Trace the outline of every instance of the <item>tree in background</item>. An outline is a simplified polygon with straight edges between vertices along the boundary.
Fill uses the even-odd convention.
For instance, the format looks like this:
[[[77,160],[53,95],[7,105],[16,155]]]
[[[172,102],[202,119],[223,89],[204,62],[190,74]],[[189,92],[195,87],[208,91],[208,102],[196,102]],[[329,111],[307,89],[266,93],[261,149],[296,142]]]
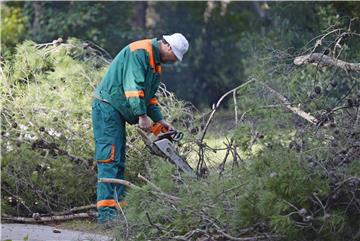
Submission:
[[[161,34],[175,32],[182,32],[190,39],[190,49],[185,62],[164,71],[163,79],[171,90],[175,90],[179,97],[191,101],[197,106],[210,106],[224,91],[241,83],[248,77],[248,68],[259,65],[258,60],[253,58],[255,52],[276,49],[289,49],[300,48],[314,35],[337,21],[348,21],[352,18],[359,17],[359,4],[352,2],[343,2],[339,3],[323,2],[310,3],[304,2],[226,2],[105,2],[31,2],[15,3],[9,2],[2,5],[4,24],[2,28],[2,55],[5,50],[26,39],[31,39],[37,42],[49,42],[60,37],[65,40],[69,37],[76,37],[85,41],[91,41],[107,50],[113,57],[125,45],[132,41],[143,38],[156,37],[161,38]],[[172,72],[181,72],[181,75],[173,75]]]

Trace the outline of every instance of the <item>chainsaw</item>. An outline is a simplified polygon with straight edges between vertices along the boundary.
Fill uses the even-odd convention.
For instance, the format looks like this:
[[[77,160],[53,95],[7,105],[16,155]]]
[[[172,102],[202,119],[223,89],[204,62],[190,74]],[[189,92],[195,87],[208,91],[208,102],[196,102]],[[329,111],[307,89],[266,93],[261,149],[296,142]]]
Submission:
[[[156,122],[158,123],[154,123],[151,127],[150,132],[146,132],[139,128],[137,128],[138,132],[141,136],[146,145],[151,151],[154,154],[163,157],[167,158],[170,162],[176,166],[185,173],[191,175],[195,175],[193,170],[189,164],[181,157],[177,153],[175,149],[175,144],[179,142],[183,137],[183,133],[176,130],[169,130],[162,125],[163,124]]]

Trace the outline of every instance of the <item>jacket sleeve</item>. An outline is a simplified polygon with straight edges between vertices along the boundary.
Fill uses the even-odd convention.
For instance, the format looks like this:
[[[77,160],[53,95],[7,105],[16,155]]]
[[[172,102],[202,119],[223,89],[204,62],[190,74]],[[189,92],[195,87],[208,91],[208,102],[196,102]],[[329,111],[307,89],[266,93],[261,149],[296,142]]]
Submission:
[[[154,96],[150,99],[149,104],[147,110],[147,115],[155,122],[157,122],[163,119],[163,116],[161,112],[160,107],[157,100],[156,96]]]
[[[123,85],[124,87],[124,91],[125,95],[128,100],[131,109],[134,115],[138,116],[146,114],[146,103],[144,103],[144,99],[145,93],[144,94],[145,84],[145,77],[148,59],[148,55],[145,50],[137,50],[130,53],[130,54],[127,66],[125,70],[125,76]]]

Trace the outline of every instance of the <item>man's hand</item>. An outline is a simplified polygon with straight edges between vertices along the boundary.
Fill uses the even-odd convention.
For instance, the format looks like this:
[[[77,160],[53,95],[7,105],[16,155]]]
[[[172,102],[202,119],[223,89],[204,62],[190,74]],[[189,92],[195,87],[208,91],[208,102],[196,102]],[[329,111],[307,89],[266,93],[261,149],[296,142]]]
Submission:
[[[165,128],[169,130],[169,131],[174,130],[173,126],[165,121],[166,120],[160,120],[159,123]]]
[[[141,115],[143,116],[139,116],[138,124],[140,129],[141,129],[147,132],[150,132],[151,126],[151,124],[149,118],[148,119],[147,115]]]

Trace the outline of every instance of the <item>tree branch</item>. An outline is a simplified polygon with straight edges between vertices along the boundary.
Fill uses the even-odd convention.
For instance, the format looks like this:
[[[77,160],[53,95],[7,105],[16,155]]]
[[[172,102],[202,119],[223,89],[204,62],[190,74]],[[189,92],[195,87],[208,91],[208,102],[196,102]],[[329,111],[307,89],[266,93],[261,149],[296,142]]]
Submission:
[[[45,222],[62,221],[77,219],[93,218],[96,217],[96,212],[90,212],[88,213],[82,213],[67,215],[54,216],[46,217],[42,217],[38,214],[34,214],[32,218],[26,217],[16,217],[4,214],[0,217],[4,220],[19,222],[26,223],[41,223]]]
[[[121,184],[134,189],[139,189],[140,187],[128,181],[120,179],[112,178],[100,178],[99,177],[98,182],[108,183]],[[172,202],[176,202],[180,200],[179,198],[165,193],[160,190],[161,191],[156,192],[150,191],[150,193],[155,194],[153,195],[160,196],[158,195],[165,197],[170,201]],[[148,183],[150,181],[146,179]],[[152,184],[152,186],[155,186],[155,184]],[[159,188],[155,188],[158,190],[159,190]]]
[[[304,65],[305,64],[314,63],[326,66],[332,66],[340,68],[346,71],[352,71],[359,72],[360,70],[360,63],[351,63],[347,62],[328,56],[321,53],[313,53],[311,54],[299,56],[294,59],[294,64],[298,66]]]
[[[153,187],[162,195],[166,197],[171,200],[175,201],[179,201],[180,199],[178,197],[171,195],[168,194],[163,192],[161,189],[149,180],[147,179],[139,173],[138,175],[138,179],[139,178],[144,181],[151,185]]]
[[[53,212],[53,215],[57,215],[55,216],[61,215],[65,215],[73,213],[78,211],[82,211],[84,210],[96,208],[96,204],[89,204],[91,205],[87,205],[78,207],[71,208],[71,209],[60,212]]]
[[[140,188],[140,187],[136,185],[131,183],[131,182],[125,180],[113,178],[100,178],[99,177],[98,182],[108,183],[121,184],[130,188],[132,188],[136,189]]]
[[[291,103],[282,95],[267,85],[265,84],[262,85],[266,88],[273,94],[281,101],[282,101],[286,108],[287,108],[293,112],[294,113],[303,118],[309,122],[315,125],[317,125],[319,122],[320,121],[310,114],[300,109],[301,108],[291,106]]]
[[[206,134],[208,128],[213,118],[215,113],[218,109],[219,108],[221,103],[224,99],[225,97],[234,92],[235,92],[241,88],[255,81],[256,80],[252,79],[248,81],[233,89],[227,92],[222,96],[221,97],[218,101],[214,106],[209,118],[205,126],[201,137],[200,140],[202,142]]]

